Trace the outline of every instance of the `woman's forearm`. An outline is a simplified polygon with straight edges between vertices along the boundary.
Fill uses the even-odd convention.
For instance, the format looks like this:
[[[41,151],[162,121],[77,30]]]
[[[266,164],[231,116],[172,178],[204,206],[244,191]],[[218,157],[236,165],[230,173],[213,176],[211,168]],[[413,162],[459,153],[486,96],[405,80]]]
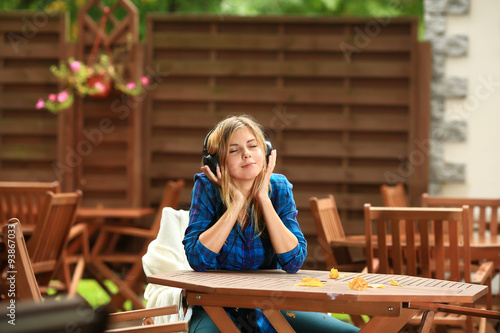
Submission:
[[[219,219],[214,225],[200,234],[199,239],[203,246],[216,253],[220,251],[231,231],[237,219],[239,213],[243,207],[244,202],[238,201],[234,201],[233,203]]]
[[[263,216],[273,248],[276,254],[286,253],[294,249],[298,244],[298,240],[296,236],[287,228],[278,215],[275,210],[269,197],[266,197],[258,201],[262,208],[262,212]]]

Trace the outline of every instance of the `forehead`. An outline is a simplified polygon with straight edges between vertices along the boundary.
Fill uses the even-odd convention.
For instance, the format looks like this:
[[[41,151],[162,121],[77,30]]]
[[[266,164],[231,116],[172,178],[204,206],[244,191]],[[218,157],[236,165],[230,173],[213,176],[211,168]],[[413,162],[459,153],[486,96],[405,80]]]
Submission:
[[[236,143],[240,143],[239,141],[247,142],[247,141],[256,139],[255,138],[255,136],[251,128],[247,127],[244,127],[237,129],[232,135],[230,140],[230,144]]]

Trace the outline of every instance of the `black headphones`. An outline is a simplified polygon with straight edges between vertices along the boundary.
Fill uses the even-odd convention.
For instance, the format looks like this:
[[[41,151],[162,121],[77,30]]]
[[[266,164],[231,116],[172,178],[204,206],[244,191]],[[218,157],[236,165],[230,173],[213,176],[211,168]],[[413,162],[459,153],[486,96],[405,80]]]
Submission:
[[[218,126],[216,126],[207,134],[204,140],[203,147],[203,165],[208,165],[212,172],[216,175],[216,168],[218,164],[219,166],[219,159],[217,154],[209,154],[207,150],[207,143],[208,139],[211,134],[215,129]],[[262,133],[264,137],[267,148],[266,156],[265,160],[267,165],[270,156],[273,149],[273,147],[270,141],[264,131],[262,131]]]

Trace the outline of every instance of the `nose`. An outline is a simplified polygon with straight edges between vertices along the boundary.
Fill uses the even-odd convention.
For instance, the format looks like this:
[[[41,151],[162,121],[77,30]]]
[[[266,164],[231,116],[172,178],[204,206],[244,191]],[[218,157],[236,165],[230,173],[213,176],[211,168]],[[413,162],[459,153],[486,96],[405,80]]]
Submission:
[[[243,151],[243,153],[242,158],[245,159],[249,158],[251,157],[251,153],[249,149],[245,147]]]

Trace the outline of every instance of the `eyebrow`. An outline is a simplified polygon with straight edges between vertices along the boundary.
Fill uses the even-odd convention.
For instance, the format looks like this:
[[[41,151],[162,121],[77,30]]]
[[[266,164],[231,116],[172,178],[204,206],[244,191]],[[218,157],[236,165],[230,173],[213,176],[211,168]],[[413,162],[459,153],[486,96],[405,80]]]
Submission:
[[[253,141],[257,141],[256,140],[254,137],[253,139],[251,139],[246,142],[247,144]],[[239,144],[235,143],[231,144],[229,145],[231,146],[239,146]]]

